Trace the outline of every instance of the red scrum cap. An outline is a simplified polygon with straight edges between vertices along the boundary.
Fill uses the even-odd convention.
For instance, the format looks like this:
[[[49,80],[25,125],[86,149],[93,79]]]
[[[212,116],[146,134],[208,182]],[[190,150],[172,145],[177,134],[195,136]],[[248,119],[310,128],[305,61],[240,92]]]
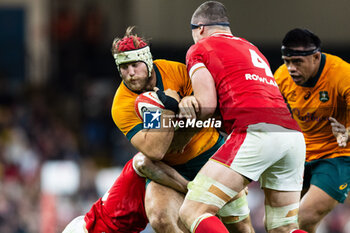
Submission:
[[[136,50],[140,48],[142,48],[148,46],[146,42],[145,42],[139,37],[131,35],[132,36],[126,36],[117,42],[115,45],[118,52],[124,52],[132,50]]]

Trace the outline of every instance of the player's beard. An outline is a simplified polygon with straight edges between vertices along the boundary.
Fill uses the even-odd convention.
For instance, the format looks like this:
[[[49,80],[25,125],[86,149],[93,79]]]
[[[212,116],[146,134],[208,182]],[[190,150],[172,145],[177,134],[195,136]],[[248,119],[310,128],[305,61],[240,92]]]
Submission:
[[[127,87],[131,90],[137,93],[141,93],[149,90],[150,88],[150,79],[151,77],[144,78],[140,78],[136,77],[137,78],[131,78],[126,82],[124,82]]]
[[[144,88],[140,91],[142,92],[151,91],[153,91],[153,86],[151,82],[152,81],[151,77],[152,79],[152,76],[149,76],[146,80]]]

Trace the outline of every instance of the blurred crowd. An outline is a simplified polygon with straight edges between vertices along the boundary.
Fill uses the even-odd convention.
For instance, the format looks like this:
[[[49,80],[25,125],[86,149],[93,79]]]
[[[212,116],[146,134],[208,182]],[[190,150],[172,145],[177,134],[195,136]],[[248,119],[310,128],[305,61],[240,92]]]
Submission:
[[[88,211],[94,201],[99,198],[95,184],[95,178],[98,171],[104,168],[115,166],[122,167],[133,155],[136,151],[122,134],[115,126],[111,117],[110,109],[114,93],[120,82],[109,49],[110,44],[106,44],[102,39],[105,21],[102,14],[93,6],[88,6],[79,17],[68,8],[61,8],[53,14],[51,29],[52,59],[52,75],[46,84],[42,86],[32,86],[26,82],[13,84],[10,77],[0,74],[0,232],[9,233],[34,233],[41,232],[41,225],[46,219],[42,216],[43,206],[48,205],[41,191],[40,182],[41,167],[46,161],[55,160],[70,160],[79,164],[81,175],[80,187],[75,194],[54,197],[55,203],[56,218],[54,232],[61,232],[66,224],[73,218]],[[350,233],[350,200],[348,203],[337,207],[326,219],[319,228],[319,233]],[[249,199],[253,224],[257,232],[264,232],[262,221],[264,211],[263,206],[263,195],[258,185],[254,183],[249,186]]]
[[[68,96],[63,92],[58,92],[49,88],[41,89],[31,89],[23,86],[17,95],[2,89],[0,100],[0,228],[0,232],[39,232],[40,220],[40,203],[41,199],[40,184],[41,165],[46,161],[55,160],[68,160],[76,162],[81,169],[82,177],[79,191],[71,197],[58,197],[63,203],[58,202],[57,211],[61,211],[57,216],[62,218],[62,224],[66,224],[73,216],[87,210],[98,197],[95,186],[95,176],[98,169],[114,166],[123,166],[126,161],[131,158],[135,151],[124,137],[114,126],[110,113],[110,106],[117,84],[112,85],[105,79],[98,82],[92,82],[86,85],[83,92],[74,97]],[[62,212],[65,207],[70,208]]]

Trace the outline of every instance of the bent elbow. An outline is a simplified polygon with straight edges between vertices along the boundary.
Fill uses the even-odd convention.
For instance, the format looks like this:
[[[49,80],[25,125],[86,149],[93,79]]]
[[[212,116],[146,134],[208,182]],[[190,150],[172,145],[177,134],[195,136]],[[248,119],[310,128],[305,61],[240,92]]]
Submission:
[[[163,150],[165,149],[155,146],[149,146],[151,147],[144,148],[141,150],[140,151],[142,154],[142,156],[138,157],[137,160],[141,167],[142,166],[146,166],[150,163],[152,163],[153,162],[149,160],[159,160],[163,159],[163,158],[166,153],[167,152]],[[143,158],[144,157],[146,158]]]
[[[161,151],[163,150],[155,149],[157,150],[153,150],[148,154],[146,155],[152,160],[162,160],[166,152],[167,151]]]
[[[205,120],[206,119],[207,119],[213,116],[215,112],[215,108],[202,108],[200,114],[200,118]]]
[[[144,173],[145,170],[149,163],[151,162],[149,158],[148,158],[143,154],[140,152],[136,154],[133,159],[133,163],[136,170],[137,169],[139,172]]]

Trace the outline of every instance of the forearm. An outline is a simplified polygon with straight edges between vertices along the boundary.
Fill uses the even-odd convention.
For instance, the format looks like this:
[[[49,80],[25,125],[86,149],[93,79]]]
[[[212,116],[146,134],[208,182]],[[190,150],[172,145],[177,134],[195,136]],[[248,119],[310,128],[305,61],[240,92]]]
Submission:
[[[214,79],[213,78],[210,73],[208,69],[204,68],[201,68],[195,72],[191,78],[194,94],[200,106],[199,118],[203,120],[205,120],[213,115],[216,109],[217,105],[217,96]]]
[[[187,187],[188,181],[174,169],[171,167],[160,161],[154,161],[155,166],[158,166],[159,170],[158,170],[154,173],[151,172],[153,171],[149,169],[147,174],[151,177],[153,176],[152,180],[153,180],[159,183],[172,188],[176,190],[185,194],[187,193]]]
[[[160,161],[153,161],[142,155],[138,153],[138,155],[134,157],[134,168],[140,173],[141,173],[148,178],[158,183],[171,188],[175,190],[183,193],[187,193],[187,187],[188,181],[179,174],[176,170],[164,163]]]
[[[203,91],[199,92],[198,90],[196,94],[195,92],[195,96],[200,106],[200,110],[197,117],[202,120],[205,120],[213,116],[215,112],[216,108],[216,105],[213,104],[211,100],[207,97],[205,92]]]

